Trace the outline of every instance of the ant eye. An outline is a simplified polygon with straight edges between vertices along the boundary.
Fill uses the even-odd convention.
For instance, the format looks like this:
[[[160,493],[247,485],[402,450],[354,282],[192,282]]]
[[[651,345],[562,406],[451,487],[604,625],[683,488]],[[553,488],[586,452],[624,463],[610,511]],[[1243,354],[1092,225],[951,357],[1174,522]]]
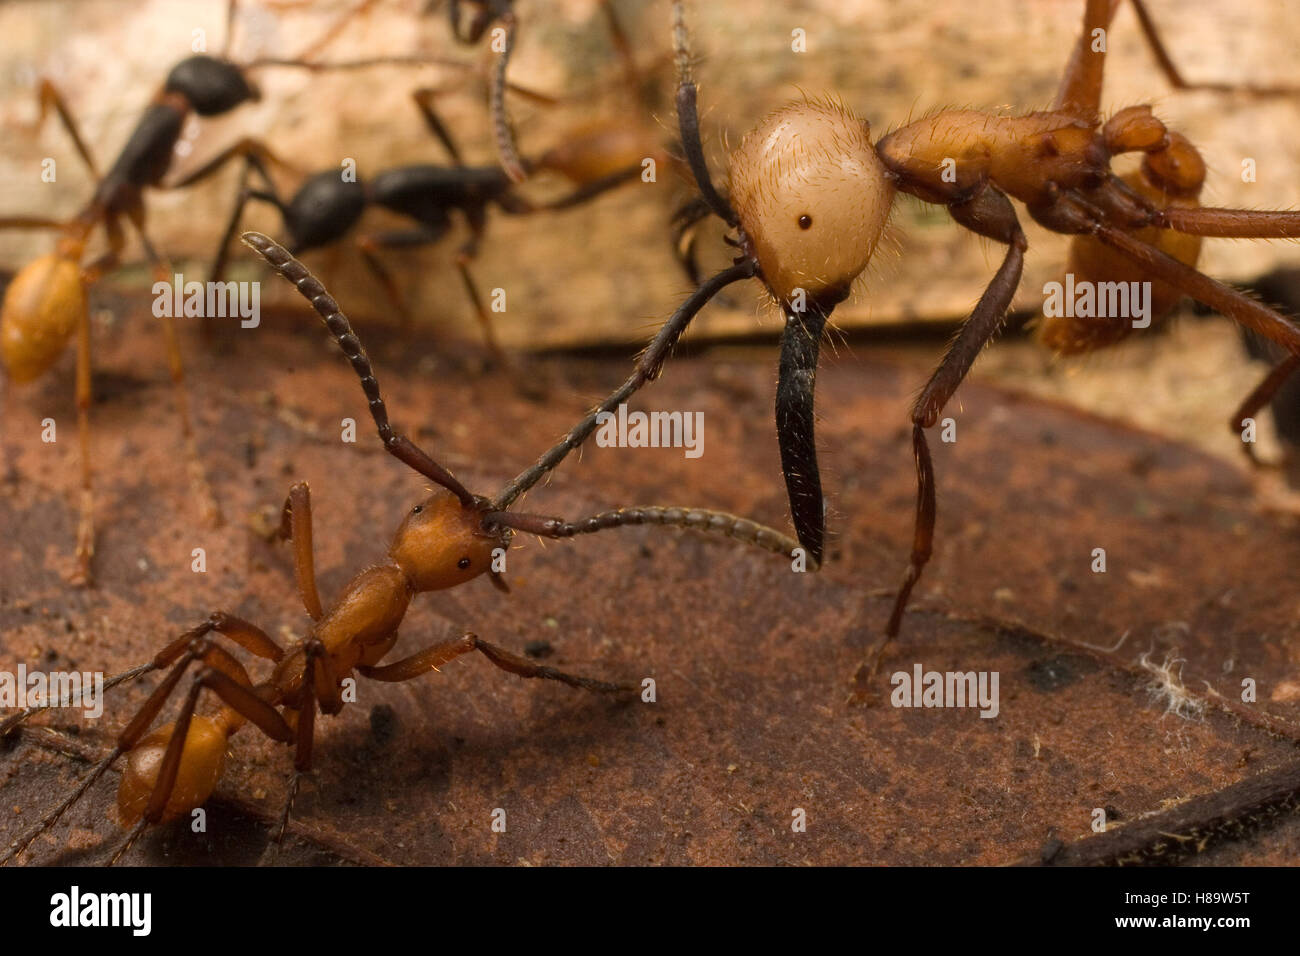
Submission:
[[[463,570],[470,567],[471,561],[469,557],[463,557],[458,561],[457,566],[458,568]]]
[[[420,514],[423,510],[423,505],[417,505],[412,508],[411,514]]]
[[[812,224],[812,219],[808,214],[804,214],[799,217],[798,222],[800,228],[806,230],[810,228]]]

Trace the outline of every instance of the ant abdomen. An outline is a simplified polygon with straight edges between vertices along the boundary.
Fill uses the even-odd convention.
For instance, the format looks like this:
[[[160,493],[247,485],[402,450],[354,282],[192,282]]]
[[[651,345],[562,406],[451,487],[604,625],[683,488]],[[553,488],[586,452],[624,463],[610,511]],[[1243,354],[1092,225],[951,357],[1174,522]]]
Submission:
[[[1150,289],[1146,318],[1155,324],[1172,313],[1185,293],[1168,282],[1155,278],[1135,260],[1092,236],[1083,233],[1072,238],[1065,271],[1078,289],[1086,282],[1099,296],[1115,283],[1125,283],[1130,290],[1144,282]],[[1118,177],[1131,191],[1157,208],[1197,208],[1205,176],[1205,163],[1195,148],[1181,133],[1166,132],[1163,146],[1146,154],[1140,168]],[[1062,355],[1082,354],[1118,343],[1135,329],[1131,308],[1116,316],[1098,307],[1090,310],[1071,309],[1039,319],[1038,336],[1040,343]],[[1202,237],[1153,226],[1132,231],[1134,237],[1185,265],[1196,267],[1202,244]]]
[[[177,818],[206,802],[221,776],[229,734],[232,728],[218,717],[196,715],[191,718],[174,785],[159,818],[155,822],[166,822]],[[128,754],[117,796],[117,807],[121,822],[126,827],[134,826],[145,815],[151,796],[155,792],[165,753],[175,730],[175,723],[170,723],[144,737]]]
[[[87,310],[87,299],[77,260],[56,252],[35,259],[17,273],[7,289],[0,318],[0,355],[10,378],[16,383],[30,382],[43,374],[60,356]]]
[[[887,222],[895,191],[892,179],[875,152],[868,124],[834,101],[803,100],[775,110],[746,135],[730,159],[730,198],[767,287],[780,302],[788,304],[800,288],[813,300],[842,301],[855,278],[867,267]]]

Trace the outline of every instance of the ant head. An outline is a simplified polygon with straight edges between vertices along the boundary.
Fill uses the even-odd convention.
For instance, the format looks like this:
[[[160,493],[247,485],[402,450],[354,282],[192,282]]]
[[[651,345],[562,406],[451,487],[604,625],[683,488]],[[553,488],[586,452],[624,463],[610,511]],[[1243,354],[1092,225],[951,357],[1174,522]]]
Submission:
[[[1194,197],[1199,195],[1206,176],[1205,162],[1194,146],[1180,133],[1168,131],[1168,147],[1156,152],[1147,153],[1143,161],[1143,172],[1154,185],[1172,195],[1183,197]]]
[[[491,569],[493,550],[509,546],[507,533],[487,530],[483,523],[483,502],[468,506],[449,490],[437,490],[410,510],[397,532],[388,552],[411,582],[416,591],[438,590],[456,586]]]
[[[227,112],[247,101],[260,99],[260,90],[246,78],[240,67],[228,61],[204,55],[195,55],[181,61],[169,73],[164,87],[165,91],[184,95],[200,116],[213,116]]]
[[[748,253],[757,261],[769,291],[785,305],[800,288],[816,303],[832,306],[846,296],[853,281],[867,266],[885,225],[894,196],[894,184],[873,148],[868,124],[836,102],[804,100],[774,111],[745,136],[730,158],[731,201],[740,220]]]

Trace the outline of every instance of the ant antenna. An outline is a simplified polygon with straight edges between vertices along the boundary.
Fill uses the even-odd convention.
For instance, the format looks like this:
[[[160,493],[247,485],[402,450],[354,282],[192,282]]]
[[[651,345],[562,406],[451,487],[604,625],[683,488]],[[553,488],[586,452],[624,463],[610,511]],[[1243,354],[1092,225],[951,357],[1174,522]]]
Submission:
[[[494,510],[503,511],[553,469],[574,449],[580,446],[596,428],[601,414],[614,411],[642,386],[657,377],[667,356],[696,314],[728,284],[755,276],[757,267],[751,259],[744,258],[706,280],[682,304],[664,325],[646,350],[641,355],[632,374],[622,386],[589,412],[567,435],[503,488],[493,503]]]
[[[720,194],[713,185],[702,146],[697,106],[697,90],[692,73],[688,31],[686,26],[683,0],[673,0],[673,43],[678,76],[676,100],[680,136],[688,164],[705,201],[713,212],[733,229],[739,224],[739,218],[727,199]]]
[[[339,305],[312,274],[285,249],[266,236],[256,232],[244,232],[241,240],[260,255],[276,272],[295,286],[301,295],[309,301],[351,363],[359,378],[380,437],[387,451],[425,477],[454,493],[467,508],[477,508],[480,502],[447,470],[405,436],[393,431],[372,365],[368,356]]]
[[[504,171],[513,182],[520,183],[525,180],[527,173],[518,152],[510,119],[506,109],[505,96],[507,86],[506,75],[509,61],[513,51],[517,25],[517,19],[513,12],[508,12],[500,18],[505,30],[504,46],[492,75],[490,97],[494,131],[498,152]]]
[[[484,524],[505,526],[518,531],[548,538],[567,538],[582,534],[590,534],[611,528],[647,524],[679,527],[724,536],[789,558],[801,546],[798,541],[770,527],[724,512],[698,508],[641,506],[603,512],[575,522],[539,515],[514,513],[505,511],[489,511],[484,516]],[[820,565],[815,556],[807,555],[808,564],[814,571]]]

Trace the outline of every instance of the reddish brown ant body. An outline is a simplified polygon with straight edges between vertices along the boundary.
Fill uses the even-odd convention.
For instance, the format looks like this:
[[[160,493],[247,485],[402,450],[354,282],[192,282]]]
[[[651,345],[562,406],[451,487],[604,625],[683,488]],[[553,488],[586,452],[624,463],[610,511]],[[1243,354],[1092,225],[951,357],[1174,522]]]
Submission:
[[[73,792],[9,849],[0,862],[12,859],[60,818],[120,756],[127,759],[116,802],[123,825],[133,829],[112,859],[116,860],[147,825],[171,820],[205,803],[220,779],[229,738],[250,721],[272,739],[295,747],[295,770],[282,819],[283,832],[300,776],[311,769],[316,710],[333,715],[343,709],[342,681],[354,673],[371,680],[391,682],[414,679],[475,650],[504,670],[522,677],[553,680],[602,694],[630,690],[631,686],[569,674],[516,655],[468,633],[395,662],[384,663],[412,599],[420,593],[456,587],[484,574],[503,591],[506,586],[494,566],[516,531],[551,538],[565,538],[629,525],[662,524],[719,534],[786,556],[798,545],[781,533],[736,516],[694,508],[638,507],[605,512],[577,521],[508,511],[508,502],[472,494],[447,470],[391,425],[370,360],[347,319],[323,286],[288,252],[261,234],[246,233],[244,240],[310,301],[356,371],[384,449],[439,487],[409,510],[389,546],[387,561],[357,573],[328,608],[321,602],[315,579],[311,498],[306,483],[294,484],[284,505],[280,534],[292,542],[298,593],[314,625],[304,641],[286,650],[252,622],[219,611],[166,645],[152,660],[104,682],[108,688],[160,669],[168,673],[119,735],[114,747]],[[244,666],[217,642],[218,636],[275,665],[267,679],[254,684]],[[196,668],[176,721],[149,730],[193,664]],[[0,737],[43,707],[31,707],[0,723]],[[195,713],[205,689],[221,701],[215,714]],[[545,473],[531,469],[511,483],[515,496]]]

